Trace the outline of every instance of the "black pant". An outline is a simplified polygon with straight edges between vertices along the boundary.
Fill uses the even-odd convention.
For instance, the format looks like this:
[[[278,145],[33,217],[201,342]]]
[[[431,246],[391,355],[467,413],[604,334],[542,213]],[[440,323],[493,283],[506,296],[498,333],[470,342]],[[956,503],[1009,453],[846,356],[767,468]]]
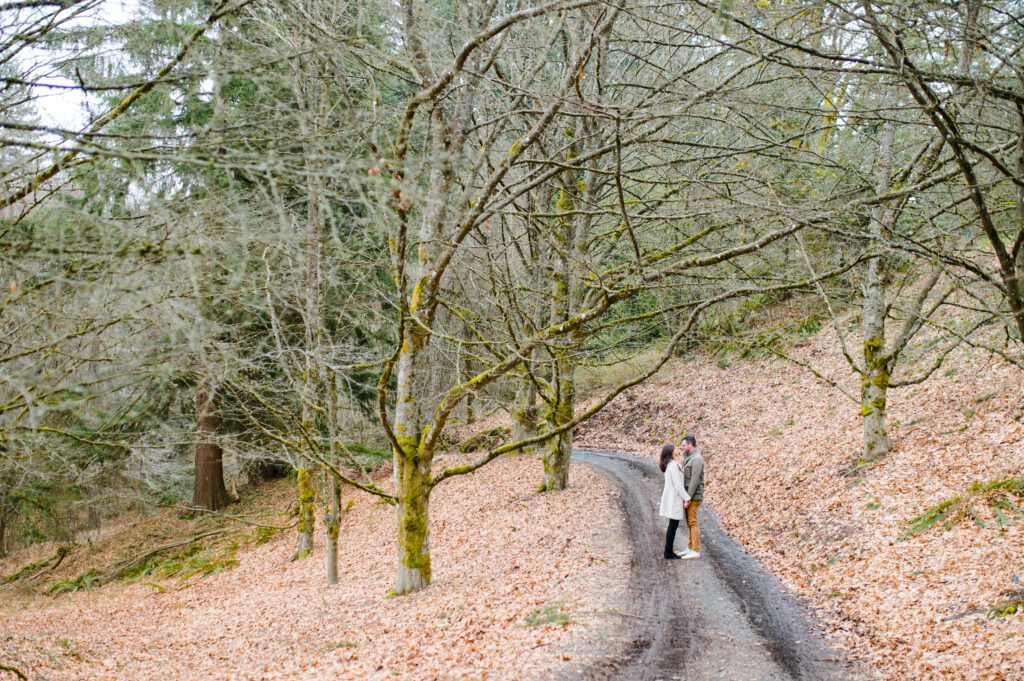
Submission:
[[[680,523],[680,519],[669,519],[667,530],[664,554],[664,558],[668,559],[676,557],[673,549],[676,533]]]

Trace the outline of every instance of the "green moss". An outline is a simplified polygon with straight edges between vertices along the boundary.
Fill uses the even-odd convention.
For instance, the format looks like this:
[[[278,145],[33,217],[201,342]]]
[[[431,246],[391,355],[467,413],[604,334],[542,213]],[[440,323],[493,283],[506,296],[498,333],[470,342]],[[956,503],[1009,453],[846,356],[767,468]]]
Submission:
[[[418,463],[406,460],[399,462],[398,474],[399,482],[397,492],[401,514],[399,519],[400,555],[400,563],[407,568],[417,570],[428,585],[431,578],[431,559],[428,547],[429,530],[428,517],[429,494],[430,490],[427,474],[420,470]]]
[[[409,313],[412,314],[418,309],[422,301],[422,297],[426,281],[426,276],[416,282],[410,298],[409,307]],[[405,347],[403,344],[403,350]]]
[[[314,506],[316,493],[312,478],[312,469],[301,468],[296,470],[296,478],[299,495],[298,514],[298,531],[302,534],[312,533],[314,529]]]
[[[258,527],[250,534],[253,545],[261,545],[270,541],[279,531],[277,528],[269,527]]]
[[[995,619],[1007,617],[1018,613],[1024,611],[1024,590],[1012,590],[1002,593],[1006,599],[989,608],[986,612],[986,616],[990,619]]]
[[[90,569],[74,578],[58,582],[49,588],[50,595],[57,595],[95,588],[100,584],[101,578],[101,574],[98,570]]]
[[[964,500],[963,496],[957,495],[934,506],[909,521],[908,528],[900,538],[907,538],[925,531],[940,523],[948,520],[959,510]]]
[[[61,560],[74,546],[63,546],[58,549],[56,553],[48,557],[26,565],[20,569],[4,578],[0,584],[9,584],[32,574],[56,560]]]
[[[570,616],[567,611],[567,606],[562,602],[558,601],[554,601],[534,610],[524,618],[524,625],[531,628],[548,625],[568,626],[572,621]]]

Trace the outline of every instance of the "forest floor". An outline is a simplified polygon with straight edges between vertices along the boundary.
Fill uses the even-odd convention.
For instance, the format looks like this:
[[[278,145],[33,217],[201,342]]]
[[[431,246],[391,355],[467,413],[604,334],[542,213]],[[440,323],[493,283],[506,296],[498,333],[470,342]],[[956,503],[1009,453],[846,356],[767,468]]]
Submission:
[[[574,463],[569,491],[536,495],[540,464],[532,457],[510,457],[439,487],[432,500],[434,583],[422,593],[385,599],[393,577],[395,511],[362,494],[347,494],[353,502],[342,522],[339,585],[325,585],[323,541],[309,558],[293,563],[294,529],[276,532],[221,518],[184,520],[169,511],[113,528],[68,554],[57,568],[0,587],[0,663],[22,667],[32,679],[539,678],[589,676],[620,661],[636,626],[628,579],[634,563],[617,490],[606,478]],[[709,467],[706,496],[728,532],[819,614],[833,650],[884,679],[1024,679],[1024,499],[1006,487],[971,487],[1024,475],[1024,373],[981,351],[956,351],[928,382],[891,392],[892,453],[880,461],[862,462],[859,406],[840,391],[785,360],[702,354],[674,361],[652,380],[623,394],[577,432],[576,447],[631,452],[652,461],[662,443],[688,432],[698,436]],[[859,382],[840,355],[834,331],[821,331],[786,351],[856,395]],[[286,481],[243,491],[243,503],[229,510],[268,525],[286,525],[294,485]],[[191,551],[167,555],[101,587],[89,588],[102,570],[179,538],[237,527]],[[40,546],[0,563],[0,579],[54,552],[54,546]],[[926,363],[928,338],[907,351],[908,361]],[[931,509],[937,522],[912,533],[914,519]],[[72,591],[52,597],[50,588]]]
[[[1024,679],[1024,522],[1021,518],[1024,488],[972,489],[972,485],[1024,476],[1024,372],[974,349],[955,352],[928,382],[890,392],[892,453],[877,462],[861,461],[861,422],[858,404],[806,371],[783,359],[699,356],[673,361],[652,380],[623,394],[578,431],[575,447],[632,452],[653,460],[663,443],[690,433],[698,438],[708,466],[706,496],[722,519],[725,529],[821,615],[833,646],[854,662],[870,665],[884,679]],[[824,330],[788,350],[790,356],[811,365],[856,396],[860,385],[839,351],[835,331]],[[932,508],[933,526],[911,533],[912,521]],[[908,350],[908,362],[928,348],[927,339]]]
[[[472,475],[455,478],[438,487],[432,498],[434,582],[426,590],[404,597],[386,598],[394,576],[395,510],[362,493],[346,495],[353,502],[342,521],[338,586],[326,585],[322,533],[311,557],[291,563],[295,530],[276,532],[240,524],[240,532],[197,552],[159,561],[137,576],[54,596],[46,591],[75,581],[89,565],[102,568],[174,539],[223,527],[223,519],[182,520],[169,511],[131,523],[73,551],[53,574],[46,573],[29,588],[22,581],[0,587],[0,663],[19,667],[32,679],[515,679],[573,677],[628,645],[622,625],[628,609],[629,546],[614,486],[596,473],[574,463],[572,488],[559,493],[535,494],[541,468],[535,457],[505,457]],[[294,484],[283,480],[244,492],[243,509],[264,524],[283,524]],[[36,547],[34,551],[0,563],[0,575],[8,576],[27,562],[44,556],[54,547]]]

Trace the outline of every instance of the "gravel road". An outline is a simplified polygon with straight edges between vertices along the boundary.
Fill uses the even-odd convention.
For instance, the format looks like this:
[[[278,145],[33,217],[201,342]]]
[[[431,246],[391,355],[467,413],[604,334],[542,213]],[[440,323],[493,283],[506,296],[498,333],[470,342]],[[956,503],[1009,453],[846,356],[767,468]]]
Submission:
[[[708,501],[701,506],[702,556],[699,560],[664,561],[662,554],[666,521],[657,515],[663,476],[653,461],[626,454],[577,451],[572,457],[609,477],[617,485],[634,553],[632,564],[635,623],[629,647],[617,658],[586,670],[586,679],[746,679],[764,681],[780,679],[848,679],[855,676],[814,630],[808,613],[763,567],[723,530],[721,522]],[[685,526],[677,536],[676,549],[685,548]]]

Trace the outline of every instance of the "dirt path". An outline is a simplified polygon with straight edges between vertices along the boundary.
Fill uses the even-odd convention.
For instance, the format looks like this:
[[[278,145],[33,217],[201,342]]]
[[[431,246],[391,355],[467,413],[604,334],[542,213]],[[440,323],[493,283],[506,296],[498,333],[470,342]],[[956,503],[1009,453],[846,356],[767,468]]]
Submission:
[[[575,451],[574,458],[610,477],[619,488],[635,556],[632,565],[638,622],[632,645],[625,656],[606,667],[591,669],[590,678],[669,679],[749,679],[761,681],[780,679],[845,679],[853,676],[811,627],[805,610],[749,555],[726,534],[710,505],[701,506],[702,559],[690,561],[666,561],[661,557],[665,521],[656,515],[663,479],[654,462],[625,454]],[[683,547],[682,533],[677,540],[677,547]]]

